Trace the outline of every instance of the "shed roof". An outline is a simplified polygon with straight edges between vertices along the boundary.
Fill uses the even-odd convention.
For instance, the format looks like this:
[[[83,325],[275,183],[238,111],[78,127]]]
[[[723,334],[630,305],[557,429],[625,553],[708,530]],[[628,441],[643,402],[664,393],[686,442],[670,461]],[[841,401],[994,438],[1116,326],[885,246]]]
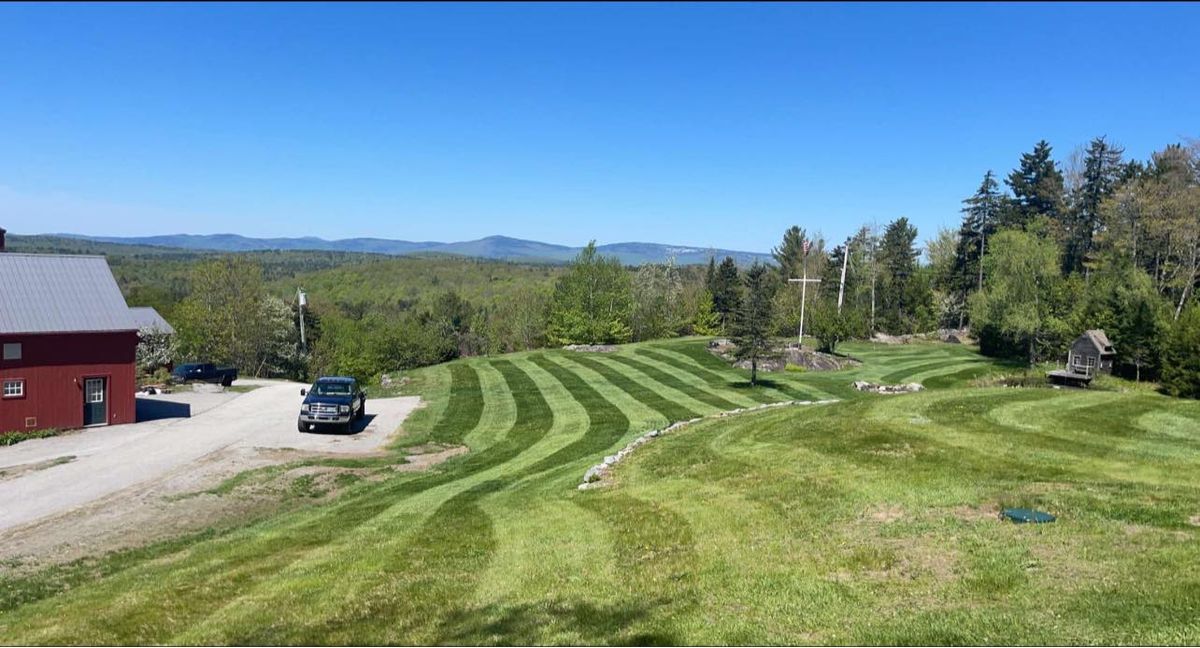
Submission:
[[[130,314],[139,330],[147,328],[155,329],[162,332],[174,335],[175,331],[171,325],[152,307],[129,307]]]
[[[1086,330],[1084,334],[1090,339],[1100,352],[1107,354],[1115,353],[1111,343],[1103,330],[1099,329]]]
[[[0,334],[27,333],[98,332],[137,330],[137,325],[103,256],[0,253]]]

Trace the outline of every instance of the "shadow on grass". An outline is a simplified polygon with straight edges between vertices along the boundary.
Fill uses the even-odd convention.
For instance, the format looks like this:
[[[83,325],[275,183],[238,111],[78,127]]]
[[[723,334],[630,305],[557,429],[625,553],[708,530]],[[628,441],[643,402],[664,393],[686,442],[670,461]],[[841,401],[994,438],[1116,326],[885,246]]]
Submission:
[[[600,605],[579,601],[553,601],[542,604],[530,604],[510,606],[492,605],[452,611],[443,619],[436,643],[454,645],[542,645],[558,643],[580,643],[602,645],[676,645],[680,642],[673,634],[662,632],[630,632],[629,627],[645,619],[665,602],[641,601],[616,605]]]

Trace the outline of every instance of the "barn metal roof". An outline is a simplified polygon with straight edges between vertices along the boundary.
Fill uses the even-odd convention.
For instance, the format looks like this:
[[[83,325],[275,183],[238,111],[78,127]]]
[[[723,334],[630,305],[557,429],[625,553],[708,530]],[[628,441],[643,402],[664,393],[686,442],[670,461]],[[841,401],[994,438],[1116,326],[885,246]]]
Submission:
[[[129,307],[130,314],[139,330],[146,328],[155,329],[168,334],[174,334],[175,330],[153,307]]]
[[[97,332],[137,330],[137,325],[103,256],[25,254],[0,252],[0,334],[23,333]]]

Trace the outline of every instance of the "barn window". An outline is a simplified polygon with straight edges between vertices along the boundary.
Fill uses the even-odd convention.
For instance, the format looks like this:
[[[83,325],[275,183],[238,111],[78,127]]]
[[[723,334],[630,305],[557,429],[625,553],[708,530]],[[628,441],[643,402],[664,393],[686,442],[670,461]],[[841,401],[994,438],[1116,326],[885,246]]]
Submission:
[[[2,360],[18,360],[22,359],[22,343],[3,343],[3,351]]]
[[[3,398],[20,398],[25,396],[24,388],[25,383],[23,379],[17,379],[13,380],[5,380],[3,383]]]

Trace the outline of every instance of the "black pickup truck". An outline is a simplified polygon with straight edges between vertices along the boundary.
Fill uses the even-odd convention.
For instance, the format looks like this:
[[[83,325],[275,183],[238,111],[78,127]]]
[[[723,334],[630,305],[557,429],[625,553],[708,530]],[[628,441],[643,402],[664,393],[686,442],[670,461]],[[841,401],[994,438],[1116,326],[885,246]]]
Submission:
[[[298,420],[298,431],[307,432],[318,426],[336,426],[346,433],[350,432],[354,421],[365,418],[365,407],[366,395],[353,377],[319,377],[308,390],[301,389],[300,394],[305,397],[300,409]]]
[[[187,363],[176,366],[172,372],[172,377],[175,382],[183,383],[190,382],[202,382],[218,384],[229,387],[238,376],[238,370],[233,367],[217,367],[211,363]]]

